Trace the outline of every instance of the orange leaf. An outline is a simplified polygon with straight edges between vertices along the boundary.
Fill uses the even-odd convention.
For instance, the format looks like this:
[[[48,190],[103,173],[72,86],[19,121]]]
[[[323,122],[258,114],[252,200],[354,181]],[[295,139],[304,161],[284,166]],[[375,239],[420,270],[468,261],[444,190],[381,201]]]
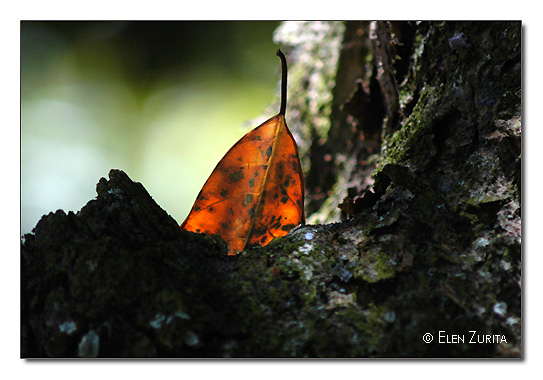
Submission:
[[[190,231],[211,234],[218,234],[229,244],[229,255],[234,255],[248,246],[257,245],[266,245],[274,238],[286,235],[291,228],[305,223],[304,208],[304,188],[302,172],[295,141],[287,127],[285,118],[286,100],[286,59],[279,49],[276,54],[281,58],[283,71],[280,113],[271,118],[242,137],[226,154],[217,165],[201,190],[190,213],[180,227]]]

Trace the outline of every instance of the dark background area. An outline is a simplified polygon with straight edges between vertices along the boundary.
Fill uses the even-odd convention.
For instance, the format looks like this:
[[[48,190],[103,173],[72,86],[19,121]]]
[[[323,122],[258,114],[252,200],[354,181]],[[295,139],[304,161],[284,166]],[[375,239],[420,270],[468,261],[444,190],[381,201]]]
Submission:
[[[255,72],[252,62],[260,60],[255,56],[259,53],[266,53],[267,44],[272,44],[271,36],[279,22],[261,21],[233,22],[229,21],[219,21],[145,22],[141,21],[133,22],[124,21],[114,22],[105,21],[95,22],[22,22],[22,69],[28,68],[29,61],[42,61],[55,53],[55,46],[50,46],[47,37],[40,40],[39,35],[32,34],[32,38],[25,39],[29,34],[45,30],[56,35],[77,51],[80,66],[98,70],[99,59],[92,58],[101,52],[106,53],[108,49],[115,50],[128,78],[143,89],[158,79],[166,72],[182,72],[198,65],[205,64],[235,76],[248,75],[258,78],[265,74]],[[250,62],[247,58],[251,55],[256,57]],[[27,72],[23,72],[23,82],[25,81]],[[40,50],[40,56],[35,55],[36,49]]]

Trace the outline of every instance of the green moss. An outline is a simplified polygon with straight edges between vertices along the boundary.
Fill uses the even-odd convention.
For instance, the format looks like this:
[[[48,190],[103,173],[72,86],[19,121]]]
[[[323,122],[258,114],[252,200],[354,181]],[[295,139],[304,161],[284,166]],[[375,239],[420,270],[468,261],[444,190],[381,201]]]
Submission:
[[[379,248],[365,245],[360,248],[362,254],[357,266],[354,270],[354,278],[362,280],[371,283],[373,283],[393,277],[395,274],[394,264],[387,252],[387,248],[382,250]],[[392,249],[397,249],[397,247],[393,247]]]
[[[419,165],[425,162],[434,154],[435,148],[433,148],[433,136],[430,132],[431,126],[428,122],[428,110],[435,101],[440,95],[437,90],[429,86],[425,86],[420,93],[419,99],[410,116],[405,122],[405,125],[390,136],[384,138],[382,152],[377,167],[382,168],[388,164],[400,164],[404,163],[408,160],[413,164]]]

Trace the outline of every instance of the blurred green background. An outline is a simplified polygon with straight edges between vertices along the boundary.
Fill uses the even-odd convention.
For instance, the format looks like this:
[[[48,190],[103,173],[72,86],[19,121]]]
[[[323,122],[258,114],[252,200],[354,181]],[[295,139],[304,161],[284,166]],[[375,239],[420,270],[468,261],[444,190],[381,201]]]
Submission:
[[[134,181],[141,182],[161,207],[181,223],[188,213],[200,189],[217,163],[231,146],[246,132],[279,111],[269,105],[279,105],[278,87],[280,76],[280,64],[272,38],[277,22],[21,22],[21,234],[30,232],[43,214],[59,209],[76,212],[96,195],[95,184],[113,168],[124,170]]]

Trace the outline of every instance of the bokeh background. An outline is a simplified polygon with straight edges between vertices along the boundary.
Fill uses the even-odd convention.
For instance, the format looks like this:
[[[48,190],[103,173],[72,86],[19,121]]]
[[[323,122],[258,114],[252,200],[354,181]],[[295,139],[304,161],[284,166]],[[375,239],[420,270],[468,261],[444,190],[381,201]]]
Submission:
[[[76,212],[95,196],[95,184],[113,168],[124,170],[134,181],[141,182],[161,207],[181,223],[188,213],[201,187],[221,157],[246,132],[278,112],[278,88],[280,77],[280,60],[274,55],[278,47],[273,42],[273,34],[278,22],[21,22],[21,234],[30,232],[43,214],[59,209]]]

